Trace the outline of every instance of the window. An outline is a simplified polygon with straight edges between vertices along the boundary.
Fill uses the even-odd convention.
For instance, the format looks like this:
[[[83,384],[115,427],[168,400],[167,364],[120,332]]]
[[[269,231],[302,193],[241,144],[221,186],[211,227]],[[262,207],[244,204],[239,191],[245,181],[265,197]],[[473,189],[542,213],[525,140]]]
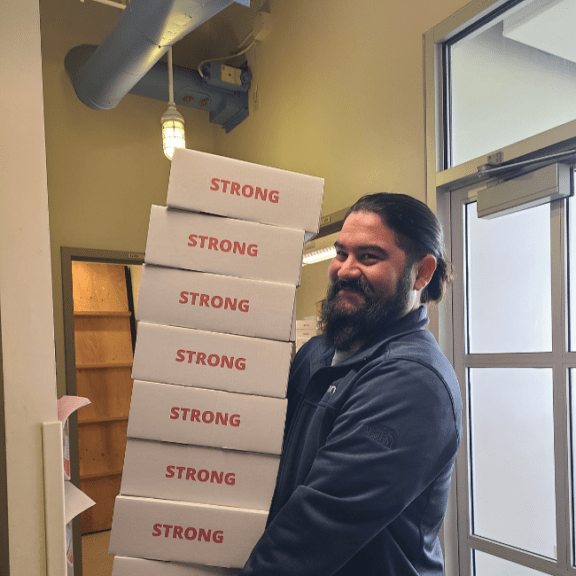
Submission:
[[[443,44],[444,57],[449,63],[450,75],[448,85],[450,96],[446,101],[446,118],[451,129],[450,140],[451,157],[447,158],[448,165],[456,165],[530,137],[575,119],[576,113],[573,96],[576,90],[576,62],[568,58],[576,58],[576,45],[571,31],[576,13],[575,3],[571,1],[534,1],[508,3],[503,10]],[[570,30],[568,43],[563,38],[565,24]]]

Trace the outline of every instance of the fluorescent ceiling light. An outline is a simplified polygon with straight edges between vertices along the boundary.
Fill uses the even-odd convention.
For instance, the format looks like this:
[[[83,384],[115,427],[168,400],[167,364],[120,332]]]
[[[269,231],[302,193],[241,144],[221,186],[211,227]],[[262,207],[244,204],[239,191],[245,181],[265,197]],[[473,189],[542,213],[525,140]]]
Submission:
[[[333,259],[336,255],[336,251],[335,247],[331,246],[329,247],[320,249],[305,253],[303,257],[303,265],[311,264],[327,260]]]

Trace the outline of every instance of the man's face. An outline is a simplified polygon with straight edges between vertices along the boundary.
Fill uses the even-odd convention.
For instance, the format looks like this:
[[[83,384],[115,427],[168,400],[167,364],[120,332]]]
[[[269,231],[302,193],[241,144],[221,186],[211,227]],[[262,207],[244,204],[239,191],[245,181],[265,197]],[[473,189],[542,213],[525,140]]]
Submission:
[[[370,212],[353,212],[345,221],[336,244],[337,255],[329,266],[329,278],[331,283],[323,309],[323,317],[329,342],[340,349],[348,349],[356,343],[370,337],[386,323],[403,316],[417,304],[412,266],[407,270],[407,260],[405,252],[397,245],[394,232],[383,223],[378,215]]]

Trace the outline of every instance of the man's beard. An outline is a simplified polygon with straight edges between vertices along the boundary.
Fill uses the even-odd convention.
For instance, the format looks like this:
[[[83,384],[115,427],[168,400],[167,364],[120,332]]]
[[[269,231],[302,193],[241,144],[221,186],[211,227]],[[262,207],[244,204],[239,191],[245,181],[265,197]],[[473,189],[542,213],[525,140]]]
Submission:
[[[411,276],[409,268],[399,281],[395,293],[387,298],[375,301],[374,291],[370,285],[361,278],[350,281],[342,281],[338,279],[329,286],[326,298],[322,303],[321,321],[328,344],[338,350],[351,350],[355,345],[369,340],[384,328],[406,313],[410,298]],[[338,299],[338,294],[343,288],[364,295],[364,302],[354,307],[342,308]]]

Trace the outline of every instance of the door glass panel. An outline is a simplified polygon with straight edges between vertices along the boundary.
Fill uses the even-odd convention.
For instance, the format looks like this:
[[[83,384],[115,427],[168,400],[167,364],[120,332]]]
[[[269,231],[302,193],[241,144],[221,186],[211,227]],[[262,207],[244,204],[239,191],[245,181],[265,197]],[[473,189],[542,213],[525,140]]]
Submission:
[[[525,2],[493,20],[488,28],[469,34],[449,47],[450,73],[449,84],[451,108],[447,113],[450,119],[452,158],[448,165],[453,166],[500,149],[510,144],[576,119],[576,109],[573,96],[576,91],[576,44],[574,40],[573,24],[576,19],[576,4],[570,0],[535,0]]]
[[[542,352],[552,350],[550,236],[550,207],[546,205],[489,220],[477,218],[475,203],[466,204],[467,243],[466,247],[468,336],[470,353]],[[535,263],[539,265],[535,274]]]
[[[576,351],[576,201],[573,196],[568,199],[568,259],[569,281],[568,285],[569,293],[568,307],[569,313],[569,347],[571,351]]]
[[[470,445],[472,480],[472,525],[474,534],[543,556],[554,558],[556,554],[555,498],[552,369],[522,368],[471,368],[469,372],[470,418]]]
[[[576,390],[575,386],[576,380],[576,368],[569,369],[570,395],[570,416],[571,438],[571,465],[570,467],[572,475],[571,481],[573,498],[576,493]],[[572,537],[573,559],[573,564],[576,564],[576,543],[574,540],[576,537],[576,508],[574,502],[571,507],[572,521]]]
[[[474,553],[474,565],[472,573],[473,576],[546,576],[545,573],[519,565],[497,557],[475,550]]]

